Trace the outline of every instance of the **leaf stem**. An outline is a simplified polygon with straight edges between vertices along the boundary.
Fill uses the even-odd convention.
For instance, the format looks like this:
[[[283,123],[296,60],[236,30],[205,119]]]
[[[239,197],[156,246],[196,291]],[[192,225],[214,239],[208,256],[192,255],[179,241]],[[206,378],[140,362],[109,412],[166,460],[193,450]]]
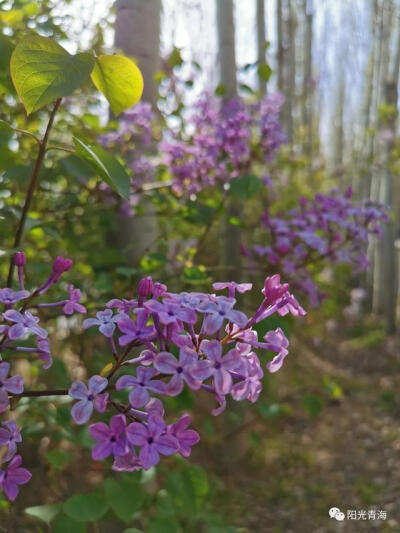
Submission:
[[[37,184],[40,170],[45,156],[47,144],[56,113],[61,103],[61,97],[55,101],[54,107],[51,112],[43,139],[39,141],[39,149],[28,187],[21,216],[16,233],[13,248],[18,248],[22,240],[25,225],[27,217],[35,191]],[[7,286],[11,288],[14,270],[13,257],[11,258],[7,282]]]

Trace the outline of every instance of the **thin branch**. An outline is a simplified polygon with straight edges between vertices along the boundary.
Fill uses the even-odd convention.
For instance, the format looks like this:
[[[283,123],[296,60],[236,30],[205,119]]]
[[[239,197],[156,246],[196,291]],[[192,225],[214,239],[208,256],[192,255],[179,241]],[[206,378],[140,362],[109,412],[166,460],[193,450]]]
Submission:
[[[37,185],[39,174],[46,152],[46,147],[51,129],[54,121],[55,115],[61,103],[61,98],[58,98],[55,103],[49,119],[43,139],[39,142],[39,148],[36,160],[30,180],[21,217],[16,233],[13,247],[14,249],[19,247],[21,242],[27,217],[35,191]],[[11,257],[8,277],[6,286],[11,287],[14,270],[13,257]]]

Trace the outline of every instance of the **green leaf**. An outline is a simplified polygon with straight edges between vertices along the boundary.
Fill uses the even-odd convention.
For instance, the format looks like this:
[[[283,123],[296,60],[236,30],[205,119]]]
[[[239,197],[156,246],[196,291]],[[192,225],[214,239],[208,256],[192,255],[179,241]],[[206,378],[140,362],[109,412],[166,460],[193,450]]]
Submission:
[[[6,132],[13,131],[13,129],[6,121],[2,120],[0,120],[0,132]]]
[[[130,178],[122,165],[115,157],[98,146],[88,145],[78,138],[74,136],[74,142],[77,155],[89,164],[104,181],[122,197],[128,200],[130,196]]]
[[[252,197],[261,191],[263,187],[261,180],[257,176],[251,175],[245,175],[235,178],[231,179],[229,183],[230,187],[229,191],[231,195],[237,198],[244,199],[248,199]]]
[[[29,507],[25,509],[25,513],[42,521],[49,525],[52,520],[58,515],[61,509],[61,504],[56,504],[52,505],[45,505],[39,506]]]
[[[200,266],[185,267],[183,273],[183,279],[185,283],[194,284],[200,284],[204,283],[207,279],[207,275],[204,266],[200,265]]]
[[[52,450],[46,453],[46,458],[50,465],[57,469],[62,470],[72,459],[72,454],[60,449]]]
[[[95,65],[91,75],[91,79],[98,90],[104,94],[110,104],[112,111],[116,115],[138,103],[142,95],[143,89],[143,77],[137,65],[130,59],[121,55],[103,55],[96,58]]]
[[[117,517],[124,522],[128,522],[132,519],[132,515],[141,509],[145,498],[145,494],[141,485],[137,478],[133,478],[132,480],[119,480],[118,483],[112,479],[106,479],[105,483],[107,500],[111,508]]]
[[[261,80],[265,82],[268,82],[273,72],[270,66],[266,63],[263,63],[259,64],[257,69],[258,75]]]
[[[52,533],[86,533],[87,529],[85,524],[72,519],[64,514],[60,514],[56,519],[52,525]]]
[[[323,407],[323,400],[319,397],[317,396],[307,395],[303,397],[303,404],[305,409],[310,416],[314,417],[318,415],[322,409]]]
[[[109,507],[108,503],[104,495],[100,493],[89,493],[87,494],[75,494],[63,504],[63,510],[67,516],[79,522],[93,522],[100,519],[107,511]]]
[[[70,95],[76,89],[82,85],[89,77],[94,65],[94,59],[90,54],[82,53],[72,56],[65,49],[51,39],[35,35],[30,35],[19,42],[12,55],[10,64],[11,76],[18,95],[24,105],[28,115],[59,98]]]

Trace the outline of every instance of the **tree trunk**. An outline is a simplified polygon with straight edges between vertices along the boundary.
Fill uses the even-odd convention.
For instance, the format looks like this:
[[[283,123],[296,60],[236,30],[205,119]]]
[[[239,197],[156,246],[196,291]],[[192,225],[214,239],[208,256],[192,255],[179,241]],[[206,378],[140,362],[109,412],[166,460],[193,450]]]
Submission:
[[[392,25],[392,2],[389,0],[382,3],[381,8],[380,21],[378,67],[379,65],[379,76],[377,83],[376,109],[378,109],[380,104],[386,101],[386,93],[389,69],[390,49],[390,40]],[[374,261],[373,310],[378,314],[383,315],[385,312],[385,279],[386,273],[384,240],[380,239],[375,246]],[[388,168],[388,147],[385,145],[383,157],[381,158],[379,170],[375,171],[372,177],[372,183],[371,190],[373,194],[373,200],[381,200],[386,197]],[[379,136],[377,136],[377,143]]]
[[[125,54],[134,58],[142,72],[144,80],[144,90],[142,100],[149,102],[156,108],[158,88],[154,78],[155,73],[160,69],[159,42],[160,26],[161,0],[117,0],[116,5],[115,38],[115,47],[122,50]],[[130,218],[120,217],[119,221],[120,231],[118,238],[120,245],[126,250],[130,262],[137,263],[146,251],[157,241],[158,227],[156,214],[154,206],[148,198],[142,202],[143,214],[139,217]]]
[[[266,47],[265,18],[265,9],[264,0],[257,0],[257,10],[256,14],[257,20],[257,57],[259,66],[265,64],[266,60]],[[266,93],[266,83],[259,75],[259,91],[262,96]]]
[[[219,56],[220,82],[223,86],[225,90],[225,99],[229,99],[237,96],[236,58],[235,47],[235,38],[233,0],[217,0],[217,17]],[[238,280],[240,275],[240,227],[230,224],[230,219],[235,219],[240,218],[241,210],[241,203],[230,198],[227,204],[227,212],[224,223],[223,241],[221,248],[223,266],[231,268],[230,273],[233,279]]]
[[[277,87],[280,92],[284,92],[283,80],[284,80],[283,72],[284,68],[284,56],[283,33],[283,7],[282,0],[277,0],[276,9],[277,36]]]
[[[220,81],[225,89],[227,98],[231,98],[237,95],[236,57],[235,48],[235,32],[234,23],[233,0],[217,0],[217,20],[218,34],[219,56]]]
[[[313,91],[312,66],[312,51],[313,29],[313,7],[312,0],[303,0],[303,4],[305,21],[304,44],[304,61],[302,97],[302,124],[305,129],[306,140],[304,144],[306,153],[311,157],[313,140],[313,103],[312,99]]]
[[[294,130],[294,126],[296,82],[296,38],[295,40],[296,27],[295,12],[292,4],[292,0],[287,0],[287,17],[286,21],[288,41],[287,52],[287,56],[286,75],[287,79],[286,88],[286,104],[284,110],[284,115],[286,119],[287,135],[289,143],[293,143]]]

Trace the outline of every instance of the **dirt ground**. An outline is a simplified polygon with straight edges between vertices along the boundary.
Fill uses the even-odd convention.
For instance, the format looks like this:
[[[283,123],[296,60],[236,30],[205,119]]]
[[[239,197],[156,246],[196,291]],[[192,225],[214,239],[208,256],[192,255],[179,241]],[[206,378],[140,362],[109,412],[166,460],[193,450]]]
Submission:
[[[242,528],[242,532],[261,533],[313,533],[400,532],[400,397],[398,393],[400,377],[400,343],[394,339],[384,339],[375,324],[366,324],[360,334],[355,327],[348,340],[338,341],[343,334],[340,323],[335,331],[311,346],[299,339],[292,344],[290,358],[281,373],[273,376],[278,398],[287,414],[269,420],[251,412],[246,413],[246,422],[229,434],[225,442],[227,449],[236,448],[221,465],[211,453],[207,466],[215,471],[225,484],[219,499],[220,510],[231,525]],[[327,513],[331,507],[339,508],[345,515],[345,520],[338,521]],[[311,391],[322,400],[312,400],[308,410],[304,408],[304,395]],[[348,511],[358,511],[357,520],[347,518]],[[249,437],[253,433],[257,436],[249,448]],[[245,443],[241,444],[241,433]]]

